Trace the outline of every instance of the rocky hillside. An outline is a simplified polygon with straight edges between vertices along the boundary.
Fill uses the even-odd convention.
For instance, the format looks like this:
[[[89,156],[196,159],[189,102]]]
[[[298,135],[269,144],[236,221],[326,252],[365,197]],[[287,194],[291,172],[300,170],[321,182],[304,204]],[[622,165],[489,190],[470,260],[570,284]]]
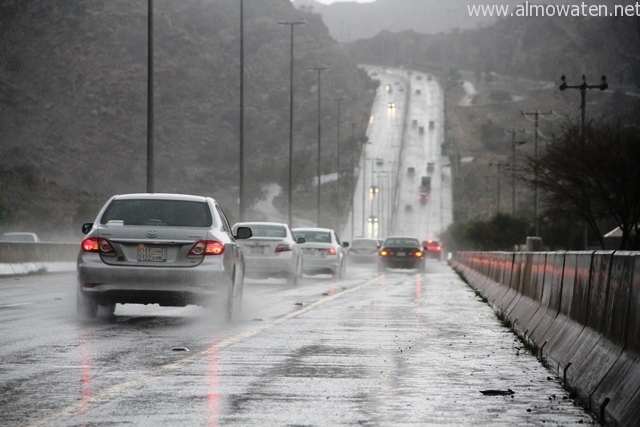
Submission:
[[[146,191],[147,103],[147,2],[71,0],[0,0],[0,173],[0,196],[9,210],[4,215],[4,227],[69,228],[73,219],[90,221],[96,210],[82,207],[79,194],[86,194],[97,206],[113,193]],[[240,12],[237,0],[158,0],[154,2],[154,112],[156,191],[210,194],[222,200],[234,216],[238,193],[240,45]],[[295,187],[308,186],[316,168],[306,167],[315,157],[317,118],[317,76],[306,67],[322,64],[332,68],[322,76],[324,137],[335,141],[336,105],[331,99],[342,95],[342,122],[356,123],[355,134],[364,135],[372,99],[369,78],[358,70],[356,62],[332,38],[318,15],[296,10],[288,0],[265,0],[245,3],[245,114],[246,192],[255,200],[264,181],[286,184],[289,141],[290,28],[277,22],[304,19],[308,25],[295,27],[294,125]],[[335,158],[336,144],[326,144],[322,155],[329,159]],[[44,207],[39,189],[51,192]],[[326,161],[327,174],[336,162]]]

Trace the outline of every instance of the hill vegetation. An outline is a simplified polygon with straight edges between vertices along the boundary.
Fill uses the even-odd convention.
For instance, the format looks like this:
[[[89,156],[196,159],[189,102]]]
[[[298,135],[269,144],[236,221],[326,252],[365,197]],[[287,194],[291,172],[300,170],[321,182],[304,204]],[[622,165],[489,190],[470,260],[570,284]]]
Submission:
[[[70,0],[0,0],[0,196],[9,207],[5,228],[29,227],[45,233],[63,233],[78,227],[76,221],[91,221],[106,198],[115,193],[146,191],[147,103],[147,2]],[[221,200],[231,216],[237,218],[239,146],[240,12],[237,0],[154,1],[154,76],[155,190],[159,192],[182,192],[211,195]],[[261,184],[275,181],[284,187],[288,182],[290,29],[277,22],[305,19],[308,24],[295,28],[294,117],[295,188],[309,188],[316,169],[308,165],[315,156],[317,120],[317,77],[307,67],[322,64],[332,68],[322,76],[324,138],[336,141],[336,107],[331,98],[344,96],[341,113],[343,123],[355,123],[354,135],[361,136],[365,132],[372,99],[370,79],[331,37],[319,16],[296,10],[288,0],[266,0],[244,3],[245,111],[244,125],[246,188],[250,203],[261,195]],[[322,156],[326,174],[335,164],[336,144],[325,144]]]

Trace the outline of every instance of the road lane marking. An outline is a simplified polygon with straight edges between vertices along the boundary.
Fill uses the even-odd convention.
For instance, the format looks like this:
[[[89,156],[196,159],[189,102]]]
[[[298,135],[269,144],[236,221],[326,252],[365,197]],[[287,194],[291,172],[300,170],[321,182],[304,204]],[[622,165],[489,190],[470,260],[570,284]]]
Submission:
[[[184,358],[159,367],[145,374],[141,374],[137,378],[111,386],[83,400],[76,401],[43,417],[28,422],[23,425],[29,427],[56,425],[62,420],[71,419],[79,414],[84,414],[94,407],[110,402],[130,390],[142,387],[160,375],[187,365],[195,360],[209,355],[213,346],[217,351],[226,348],[260,333],[265,330],[274,327],[306,313],[319,306],[342,296],[366,287],[379,280],[381,276],[376,276],[354,287],[342,290],[332,295],[326,296],[314,302],[303,308],[299,309],[261,325],[223,339],[213,344],[206,349]]]
[[[20,303],[10,304],[0,305],[0,309],[5,308],[17,307],[21,306],[32,305],[36,303],[34,302],[26,302],[24,303]]]

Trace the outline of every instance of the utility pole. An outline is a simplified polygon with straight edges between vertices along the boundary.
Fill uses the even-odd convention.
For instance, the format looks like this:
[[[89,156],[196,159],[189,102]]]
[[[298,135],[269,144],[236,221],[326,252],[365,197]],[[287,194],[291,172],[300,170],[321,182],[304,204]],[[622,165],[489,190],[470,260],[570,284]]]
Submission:
[[[522,140],[520,141],[516,141],[516,132],[525,132],[524,129],[519,131],[514,129],[510,131],[506,131],[504,132],[512,135],[512,165],[511,163],[512,171],[512,214],[515,215],[516,209],[516,195],[515,184],[516,180],[515,173],[516,157],[515,159],[516,153],[516,144],[523,144],[527,141]]]
[[[584,156],[585,135],[586,117],[586,89],[599,89],[602,91],[606,90],[608,87],[605,74],[601,76],[601,80],[599,85],[587,85],[585,75],[582,75],[583,84],[577,85],[567,85],[565,75],[561,75],[561,84],[558,88],[562,91],[569,89],[579,89],[581,94],[581,103],[580,107],[581,111],[581,138],[582,148],[581,156]],[[586,221],[583,226],[583,249],[588,249],[588,230]]]
[[[550,110],[549,112],[541,112],[536,110],[533,112],[527,112],[521,111],[521,115],[526,116],[534,115],[535,121],[534,143],[535,147],[535,158],[534,181],[534,212],[535,232],[535,236],[538,237],[539,235],[539,203],[538,180],[538,167],[537,163],[539,155],[538,137],[539,115],[552,115],[554,111]]]
[[[500,212],[501,191],[500,180],[501,174],[501,170],[502,166],[509,165],[501,162],[494,163],[492,162],[491,161],[490,166],[497,166],[497,206],[496,213]]]

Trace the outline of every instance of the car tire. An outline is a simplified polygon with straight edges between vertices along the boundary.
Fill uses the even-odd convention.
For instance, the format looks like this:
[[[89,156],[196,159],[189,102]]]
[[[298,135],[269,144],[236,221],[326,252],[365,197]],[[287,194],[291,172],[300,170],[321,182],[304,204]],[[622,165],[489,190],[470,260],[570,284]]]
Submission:
[[[424,261],[419,265],[418,270],[420,274],[426,273],[425,272],[425,263]]]
[[[301,276],[302,275],[301,271],[302,271],[301,261],[298,259],[296,263],[296,265],[294,271],[289,272],[287,276],[287,283],[292,286],[297,286],[298,284],[298,280]]]
[[[76,300],[76,310],[78,318],[82,320],[86,320],[95,319],[97,316],[99,307],[98,303],[89,298],[86,297],[78,290]]]
[[[236,276],[235,269],[232,274],[231,279],[225,288],[220,294],[220,298],[214,306],[215,310],[222,316],[222,321],[226,322],[230,322],[233,318],[234,312],[234,291]]]
[[[341,262],[337,269],[333,271],[333,277],[338,280],[342,280],[344,276],[345,266],[344,267],[344,262]]]
[[[244,271],[239,279],[236,276],[235,286],[233,291],[237,291],[237,295],[233,296],[234,302],[233,300],[232,319],[238,319],[242,315],[243,305],[244,278]]]

